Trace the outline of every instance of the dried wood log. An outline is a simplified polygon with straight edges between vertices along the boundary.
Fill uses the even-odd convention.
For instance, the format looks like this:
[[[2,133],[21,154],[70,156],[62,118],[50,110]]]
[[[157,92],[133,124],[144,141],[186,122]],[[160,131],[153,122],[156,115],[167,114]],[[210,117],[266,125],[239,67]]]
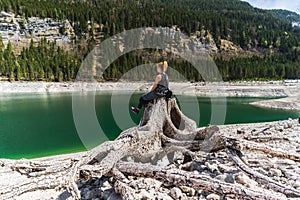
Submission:
[[[300,195],[300,191],[297,190],[293,188],[286,186],[271,179],[257,172],[246,165],[238,155],[238,154],[235,150],[228,148],[227,151],[231,158],[243,171],[247,173],[252,177],[258,181],[258,182],[275,191],[280,192],[287,195],[289,197],[299,197]]]
[[[236,140],[235,142],[231,144],[236,149],[241,150],[246,149],[256,151],[260,151],[271,156],[281,158],[285,158],[296,161],[300,162],[300,154],[299,154],[292,152],[287,152],[279,149],[275,149],[266,145],[259,143],[257,143],[250,141],[239,139],[241,140]]]
[[[245,136],[244,139],[258,142],[266,142],[278,140],[279,141],[289,141],[289,138],[285,137],[278,137],[273,135],[271,136]]]

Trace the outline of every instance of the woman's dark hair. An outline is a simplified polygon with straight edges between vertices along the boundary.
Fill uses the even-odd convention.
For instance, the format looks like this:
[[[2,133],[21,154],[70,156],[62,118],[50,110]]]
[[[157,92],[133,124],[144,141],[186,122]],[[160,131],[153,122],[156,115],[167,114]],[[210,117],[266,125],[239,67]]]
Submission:
[[[158,62],[157,66],[163,73],[163,65],[159,63]]]

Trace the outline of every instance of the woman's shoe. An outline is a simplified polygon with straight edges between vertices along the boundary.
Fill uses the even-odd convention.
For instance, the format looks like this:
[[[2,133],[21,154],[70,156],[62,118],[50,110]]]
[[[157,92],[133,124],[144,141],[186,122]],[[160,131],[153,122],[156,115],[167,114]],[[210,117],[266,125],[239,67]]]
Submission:
[[[135,107],[131,107],[131,111],[137,115],[139,114],[140,109]]]

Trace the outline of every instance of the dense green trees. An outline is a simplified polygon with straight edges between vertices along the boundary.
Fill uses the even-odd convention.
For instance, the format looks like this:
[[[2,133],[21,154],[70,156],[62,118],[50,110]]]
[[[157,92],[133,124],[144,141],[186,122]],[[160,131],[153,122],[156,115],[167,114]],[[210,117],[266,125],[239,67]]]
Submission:
[[[0,74],[5,77],[8,77],[9,80],[28,80],[33,81],[37,80],[58,81],[68,81],[73,80],[78,70],[78,58],[74,55],[63,50],[57,46],[55,42],[50,42],[43,39],[37,46],[33,44],[33,40],[29,48],[24,48],[19,56],[15,56],[13,52],[13,48],[10,42],[5,49],[1,40],[0,42]]]
[[[261,57],[255,56],[248,58],[239,58],[227,60],[220,59],[216,59],[216,63],[221,73],[223,78],[225,81],[232,80],[257,80],[280,79],[300,79],[300,70],[299,53],[296,49],[295,52],[287,55],[281,55],[269,56]]]
[[[74,0],[70,1],[64,0],[0,0],[0,10],[11,11],[25,17],[35,16],[55,18],[61,20],[68,19],[74,27],[76,35],[73,52],[66,52],[54,43],[43,40],[36,46],[32,45],[22,51],[21,55],[16,56],[10,43],[5,48],[1,43],[0,50],[0,74],[12,80],[34,80],[65,81],[74,79],[81,61],[96,43],[94,38],[96,31],[102,32],[105,38],[120,32],[134,28],[150,26],[169,26],[176,25],[189,36],[203,29],[209,31],[219,46],[221,39],[227,39],[246,50],[255,50],[266,56],[257,57],[228,59],[217,57],[216,62],[226,80],[264,78],[299,78],[299,72],[300,66],[299,61],[300,29],[292,27],[289,22],[278,17],[274,17],[271,12],[251,7],[248,3],[237,0],[129,0],[96,0],[90,1]],[[149,62],[136,53],[132,52],[116,61],[105,73],[104,79],[115,80],[122,74],[138,64]],[[190,80],[200,80],[201,78],[186,61],[170,59],[171,65]],[[93,24],[99,24],[100,30],[94,30]],[[79,40],[86,40],[86,46],[81,46]]]
[[[283,20],[289,23],[296,22],[300,22],[300,15],[294,12],[286,10],[278,9],[274,9],[276,10],[270,10],[270,12],[271,14],[279,19]]]
[[[273,16],[270,12],[251,7],[248,3],[237,0],[154,0],[127,0],[126,1],[118,0],[111,1],[105,0],[83,1],[77,0],[73,1],[55,0],[48,1],[46,0],[1,0],[0,4],[0,8],[8,11],[12,10],[22,16],[31,16],[50,17],[60,19],[68,19],[73,23],[76,32],[78,36],[87,36],[93,32],[88,27],[88,23],[96,23],[104,25],[103,30],[106,36],[113,35],[126,29],[149,26],[168,26],[177,25],[189,35],[203,28],[210,31],[213,35],[216,42],[221,38],[230,40],[242,47],[248,47],[246,46],[267,48],[271,45],[276,46],[276,40],[282,40],[280,44],[286,43],[289,48],[299,45],[300,30],[292,28],[291,24],[286,21]],[[288,37],[284,34],[288,32]]]

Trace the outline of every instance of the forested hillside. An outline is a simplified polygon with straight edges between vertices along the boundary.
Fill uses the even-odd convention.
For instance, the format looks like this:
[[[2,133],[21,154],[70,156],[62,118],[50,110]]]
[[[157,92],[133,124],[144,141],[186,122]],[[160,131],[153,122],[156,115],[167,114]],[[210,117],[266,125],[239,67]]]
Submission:
[[[12,55],[12,47],[0,47],[0,73],[3,77],[7,77],[11,80],[35,80],[64,81],[73,80],[82,59],[95,45],[111,35],[134,28],[141,27],[171,26],[176,25],[180,30],[188,35],[196,35],[197,31],[204,31],[212,36],[219,50],[214,56],[225,80],[255,79],[266,78],[270,79],[295,78],[300,78],[299,50],[300,40],[300,29],[292,27],[290,22],[275,16],[268,11],[254,8],[247,3],[237,0],[115,0],[111,1],[99,0],[75,0],[71,1],[61,0],[0,0],[0,9],[25,17],[38,16],[44,18],[48,17],[60,20],[69,20],[73,27],[76,35],[72,40],[73,50],[63,50],[51,42],[41,41],[38,47],[33,45],[29,48],[24,49],[21,55]],[[140,57],[138,53],[132,53],[116,61],[112,67],[108,69],[105,78],[107,80],[115,80],[123,73],[132,67],[148,61]],[[173,66],[192,80],[201,80],[200,76],[195,73],[187,63],[181,60],[171,59]],[[245,53],[241,56],[229,56],[219,48],[222,40],[231,41],[235,45],[242,48]]]
[[[270,13],[274,15],[273,16],[277,17],[277,18],[285,21],[290,23],[295,22],[300,22],[300,15],[294,12],[293,12],[286,10],[281,10],[275,9],[277,10],[270,10]]]

